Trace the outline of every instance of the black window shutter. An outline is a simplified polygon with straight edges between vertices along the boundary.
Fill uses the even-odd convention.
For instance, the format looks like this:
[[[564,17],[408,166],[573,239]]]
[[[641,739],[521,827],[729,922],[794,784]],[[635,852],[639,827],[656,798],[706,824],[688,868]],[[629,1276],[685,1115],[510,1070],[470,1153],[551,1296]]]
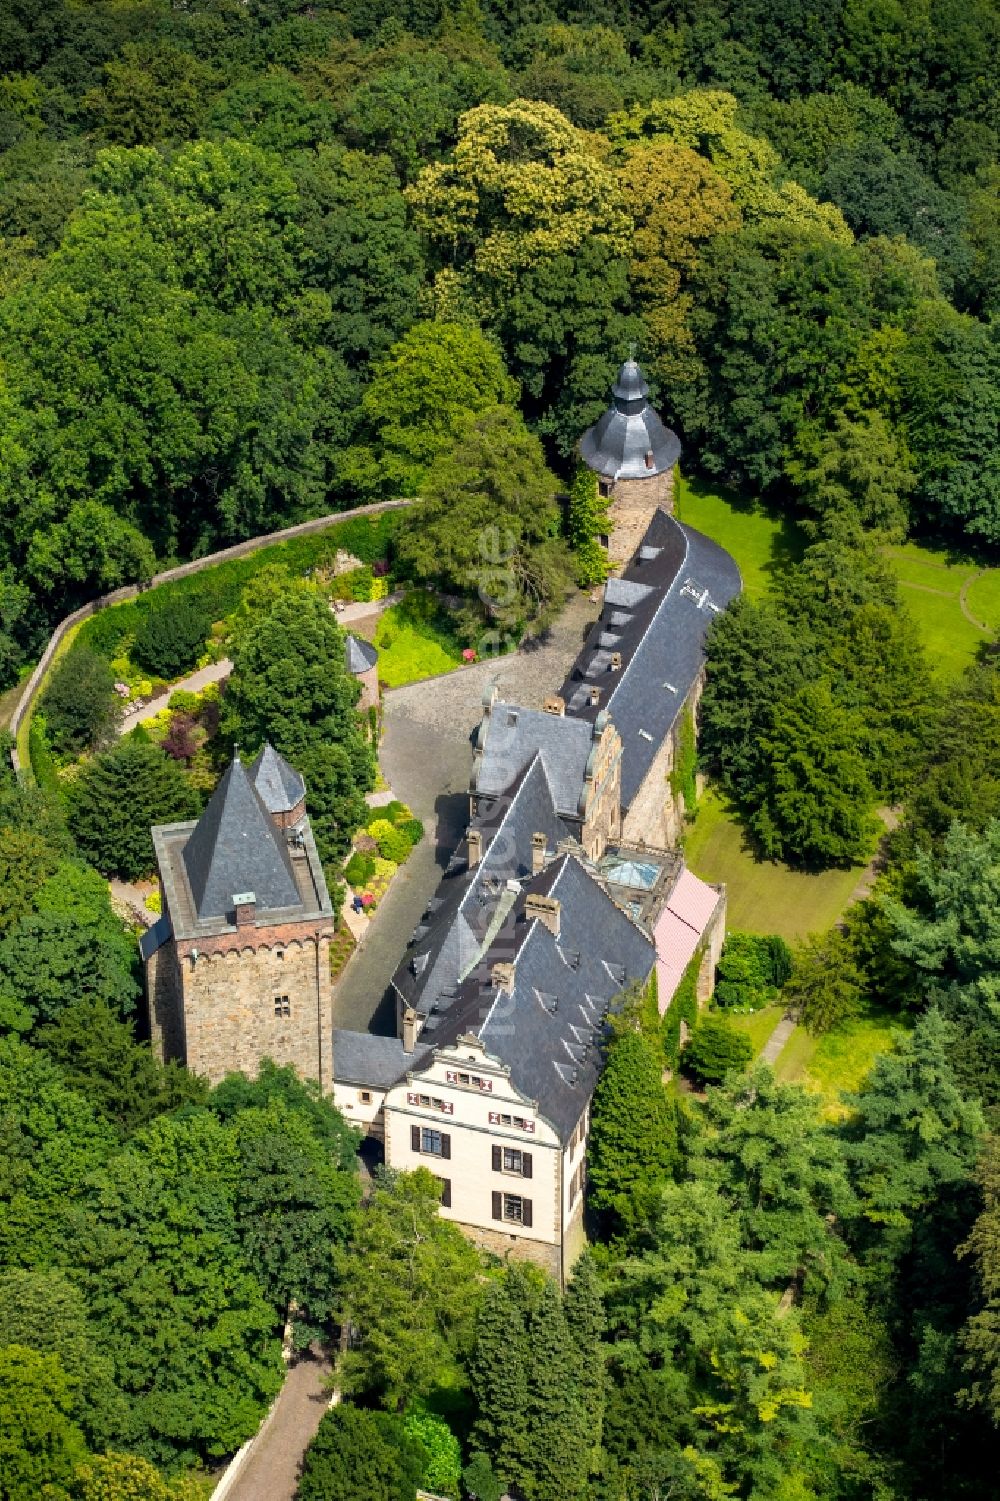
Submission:
[[[441,1156],[445,1159],[450,1159],[451,1155],[450,1134],[446,1133],[441,1133]]]
[[[528,1228],[532,1227],[532,1200],[523,1197],[522,1202],[522,1215],[521,1222],[523,1226]]]
[[[494,1191],[492,1194],[492,1218],[495,1220],[502,1220],[502,1196],[500,1192]]]
[[[414,1152],[419,1153],[421,1149],[421,1137],[420,1128],[415,1125],[411,1127],[411,1148]]]
[[[442,1186],[440,1202],[442,1207],[451,1207],[451,1179],[441,1179]]]
[[[532,1178],[532,1154],[528,1152],[522,1152],[521,1156],[522,1170],[522,1176],[529,1179]]]
[[[496,1145],[492,1145],[492,1171],[502,1171],[502,1149]]]

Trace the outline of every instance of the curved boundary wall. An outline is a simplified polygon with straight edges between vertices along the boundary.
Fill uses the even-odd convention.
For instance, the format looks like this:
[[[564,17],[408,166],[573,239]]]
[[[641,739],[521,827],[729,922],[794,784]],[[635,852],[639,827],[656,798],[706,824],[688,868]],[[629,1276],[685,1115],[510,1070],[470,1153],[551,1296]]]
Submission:
[[[20,731],[37,695],[60,644],[73,627],[107,607],[129,600],[160,585],[194,575],[224,562],[242,557],[272,545],[328,529],[344,521],[407,507],[415,503],[410,499],[376,503],[326,515],[247,540],[157,574],[146,585],[127,585],[90,601],[62,619],[54,630],[39,661],[25,685],[11,718],[9,729],[13,739],[10,756],[15,773],[23,771],[17,744]]]

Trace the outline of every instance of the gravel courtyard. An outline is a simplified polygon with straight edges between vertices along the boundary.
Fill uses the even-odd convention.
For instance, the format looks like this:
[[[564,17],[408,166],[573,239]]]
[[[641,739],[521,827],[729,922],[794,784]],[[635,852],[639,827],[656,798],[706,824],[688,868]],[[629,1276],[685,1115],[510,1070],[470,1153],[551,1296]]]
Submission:
[[[547,695],[558,689],[599,611],[600,604],[583,594],[574,596],[547,635],[506,657],[485,661],[442,677],[415,683],[385,694],[382,771],[395,793],[424,821],[428,835],[401,869],[381,905],[364,944],[344,970],[333,993],[335,1026],[357,1030],[394,1031],[394,1013],[386,995],[388,983],[466,824],[468,783],[472,757],[471,734],[480,721],[483,692],[495,678],[503,698],[539,709]]]

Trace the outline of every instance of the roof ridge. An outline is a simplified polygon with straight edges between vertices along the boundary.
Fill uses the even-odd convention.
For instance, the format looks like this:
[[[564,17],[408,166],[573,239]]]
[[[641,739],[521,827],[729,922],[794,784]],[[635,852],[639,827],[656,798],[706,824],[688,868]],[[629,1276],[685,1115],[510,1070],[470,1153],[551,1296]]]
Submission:
[[[233,908],[233,895],[252,890],[258,907],[270,909],[302,905],[286,846],[242,761],[234,756],[182,850],[182,856],[198,920],[229,915]]]

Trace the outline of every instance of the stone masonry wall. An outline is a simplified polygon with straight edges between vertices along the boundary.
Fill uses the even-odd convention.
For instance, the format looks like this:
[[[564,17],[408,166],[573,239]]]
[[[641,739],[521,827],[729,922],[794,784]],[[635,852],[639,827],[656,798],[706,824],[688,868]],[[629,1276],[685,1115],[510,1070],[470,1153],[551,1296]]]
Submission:
[[[161,1061],[185,1059],[184,1017],[181,979],[174,942],[168,942],[160,947],[148,960],[146,966],[146,989],[151,1046]]]
[[[613,486],[609,511],[610,528],[608,552],[614,568],[623,567],[633,558],[658,507],[670,513],[673,508],[674,471],[670,470],[647,478],[619,480]]]
[[[672,732],[660,747],[646,776],[624,817],[623,836],[626,843],[643,842],[658,849],[671,848],[676,844],[682,823],[668,779],[673,766],[674,740]]]
[[[365,713],[371,707],[377,707],[379,702],[379,688],[377,663],[365,672],[356,675],[361,687],[361,695],[357,706],[358,712]]]
[[[189,1069],[216,1082],[229,1072],[237,1069],[255,1075],[263,1058],[268,1057],[280,1065],[292,1064],[301,1077],[318,1080],[326,1093],[332,1089],[332,994],[329,965],[329,934],[322,931],[287,941],[257,942],[257,947],[228,947],[221,952],[196,951],[180,958],[184,1010],[185,1060]],[[288,996],[290,1015],[276,1015],[276,998]]]
[[[529,1262],[540,1267],[559,1283],[561,1279],[561,1250],[558,1243],[548,1243],[508,1234],[498,1229],[493,1230],[480,1226],[453,1221],[474,1244],[500,1258]]]

